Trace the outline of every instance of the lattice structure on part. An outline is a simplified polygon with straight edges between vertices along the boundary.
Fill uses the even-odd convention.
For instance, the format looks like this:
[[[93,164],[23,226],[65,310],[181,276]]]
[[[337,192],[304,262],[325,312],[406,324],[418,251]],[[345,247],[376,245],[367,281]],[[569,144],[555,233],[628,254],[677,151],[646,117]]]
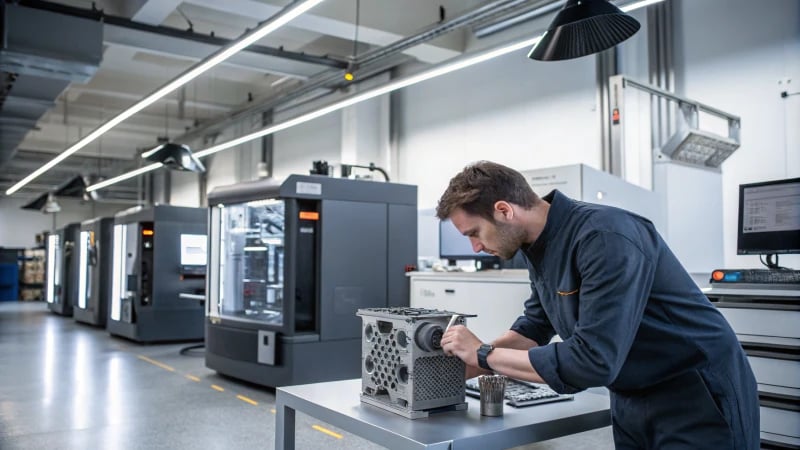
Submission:
[[[466,409],[464,385],[464,363],[456,357],[445,355],[441,348],[441,338],[448,324],[456,314],[456,324],[466,324],[466,318],[476,316],[437,310],[407,307],[403,308],[380,308],[360,309],[357,314],[362,317],[362,401],[394,412],[410,418],[426,417],[430,412],[445,409]]]

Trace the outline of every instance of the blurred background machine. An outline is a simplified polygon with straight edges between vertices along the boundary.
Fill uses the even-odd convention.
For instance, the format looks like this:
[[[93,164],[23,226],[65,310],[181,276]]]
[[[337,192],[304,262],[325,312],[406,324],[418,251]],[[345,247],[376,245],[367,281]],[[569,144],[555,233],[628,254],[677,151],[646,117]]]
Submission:
[[[136,208],[118,213],[114,218],[112,263],[112,290],[107,328],[110,333],[140,342],[188,340],[199,340],[203,338],[203,315],[205,292],[207,210],[203,208],[193,208],[164,205],[158,205],[147,208]]]
[[[47,236],[47,244],[45,296],[49,309],[54,313],[66,316],[73,316],[73,306],[77,297],[78,288],[77,283],[77,250],[75,246],[78,239],[80,223],[71,223],[55,231]]]
[[[475,316],[431,309],[402,307],[398,308],[368,308],[357,311],[363,322],[361,378],[362,382],[361,402],[382,408],[411,419],[426,417],[432,412],[448,410],[462,410],[468,408],[465,399],[465,364],[458,357],[445,355],[441,347],[441,338],[454,316],[458,316],[453,324],[466,325],[465,318]]]
[[[291,175],[284,182],[268,179],[216,188],[208,196],[210,212],[210,263],[206,333],[206,366],[223,374],[266,386],[278,386],[353,378],[360,376],[361,328],[356,312],[359,308],[408,306],[409,296],[405,274],[416,262],[416,241],[417,187],[408,185],[317,176]]]
[[[98,217],[81,223],[77,247],[78,259],[77,300],[74,305],[73,316],[76,321],[105,328],[108,312],[108,304],[111,297],[113,231],[114,218],[108,217],[102,218]]]

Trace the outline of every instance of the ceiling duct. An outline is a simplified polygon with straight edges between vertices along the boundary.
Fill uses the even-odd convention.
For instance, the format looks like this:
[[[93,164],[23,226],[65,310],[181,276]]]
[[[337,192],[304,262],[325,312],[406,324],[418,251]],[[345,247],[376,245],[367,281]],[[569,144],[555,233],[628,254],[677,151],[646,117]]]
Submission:
[[[0,168],[14,155],[19,144],[43,115],[55,105],[54,101],[72,81],[86,83],[96,72],[102,57],[102,25],[94,21],[66,16],[7,3],[0,3],[0,34],[2,41],[0,48]]]

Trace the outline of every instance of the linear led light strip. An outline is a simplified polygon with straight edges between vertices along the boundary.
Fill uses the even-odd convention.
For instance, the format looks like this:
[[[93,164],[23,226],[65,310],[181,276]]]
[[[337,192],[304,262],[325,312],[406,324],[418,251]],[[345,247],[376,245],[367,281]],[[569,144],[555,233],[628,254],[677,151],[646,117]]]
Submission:
[[[100,126],[44,165],[8,189],[5,195],[11,195],[68,157],[86,146],[117,125],[210,69],[314,7],[325,0],[307,0],[294,7],[286,10],[278,16],[266,22],[230,45],[221,49],[207,59],[190,68],[185,72]]]
[[[196,157],[201,158],[277,132],[301,124],[372,98],[386,94],[423,81],[462,69],[499,56],[534,45],[541,37],[537,37],[472,56],[467,58],[463,58],[422,72],[418,74],[399,79],[384,85],[344,99],[319,109],[240,137],[194,153]],[[156,169],[164,165],[160,163],[155,163],[87,187],[86,191],[91,192]]]
[[[313,111],[240,137],[194,153],[196,157],[201,158],[295,126],[378,96],[382,95],[443,75],[525,48],[533,46],[540,40],[542,36],[537,37],[509,44],[496,49],[485,51],[469,57],[461,57],[456,60],[424,71],[418,74],[399,79],[384,85],[344,99]],[[85,191],[90,192],[103,188],[156,169],[164,165],[158,162],[87,187]],[[630,4],[625,7],[625,12],[659,2],[664,0],[645,0]]]
[[[658,3],[665,0],[641,0],[643,1],[634,2],[624,6],[620,6],[620,10],[626,13],[636,9],[648,6],[653,4]]]

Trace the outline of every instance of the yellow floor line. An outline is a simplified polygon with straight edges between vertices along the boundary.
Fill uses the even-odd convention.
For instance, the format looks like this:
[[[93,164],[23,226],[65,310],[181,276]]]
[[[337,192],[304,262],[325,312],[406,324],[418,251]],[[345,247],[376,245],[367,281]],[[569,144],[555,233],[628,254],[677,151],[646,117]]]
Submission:
[[[211,388],[220,392],[224,392],[224,388],[221,387],[217,385],[213,384],[212,383]]]
[[[201,381],[198,377],[188,374],[184,376],[191,380],[196,382],[200,382]]]
[[[318,425],[313,425],[312,428],[323,433],[338,439],[342,439],[342,435],[322,427]]]
[[[168,371],[173,372],[176,370],[174,368],[170,366],[157,361],[142,355],[137,355],[139,359],[143,360],[156,366]]]
[[[241,395],[237,395],[237,398],[243,401],[252,405],[257,406],[258,404],[259,403],[245,396]]]

